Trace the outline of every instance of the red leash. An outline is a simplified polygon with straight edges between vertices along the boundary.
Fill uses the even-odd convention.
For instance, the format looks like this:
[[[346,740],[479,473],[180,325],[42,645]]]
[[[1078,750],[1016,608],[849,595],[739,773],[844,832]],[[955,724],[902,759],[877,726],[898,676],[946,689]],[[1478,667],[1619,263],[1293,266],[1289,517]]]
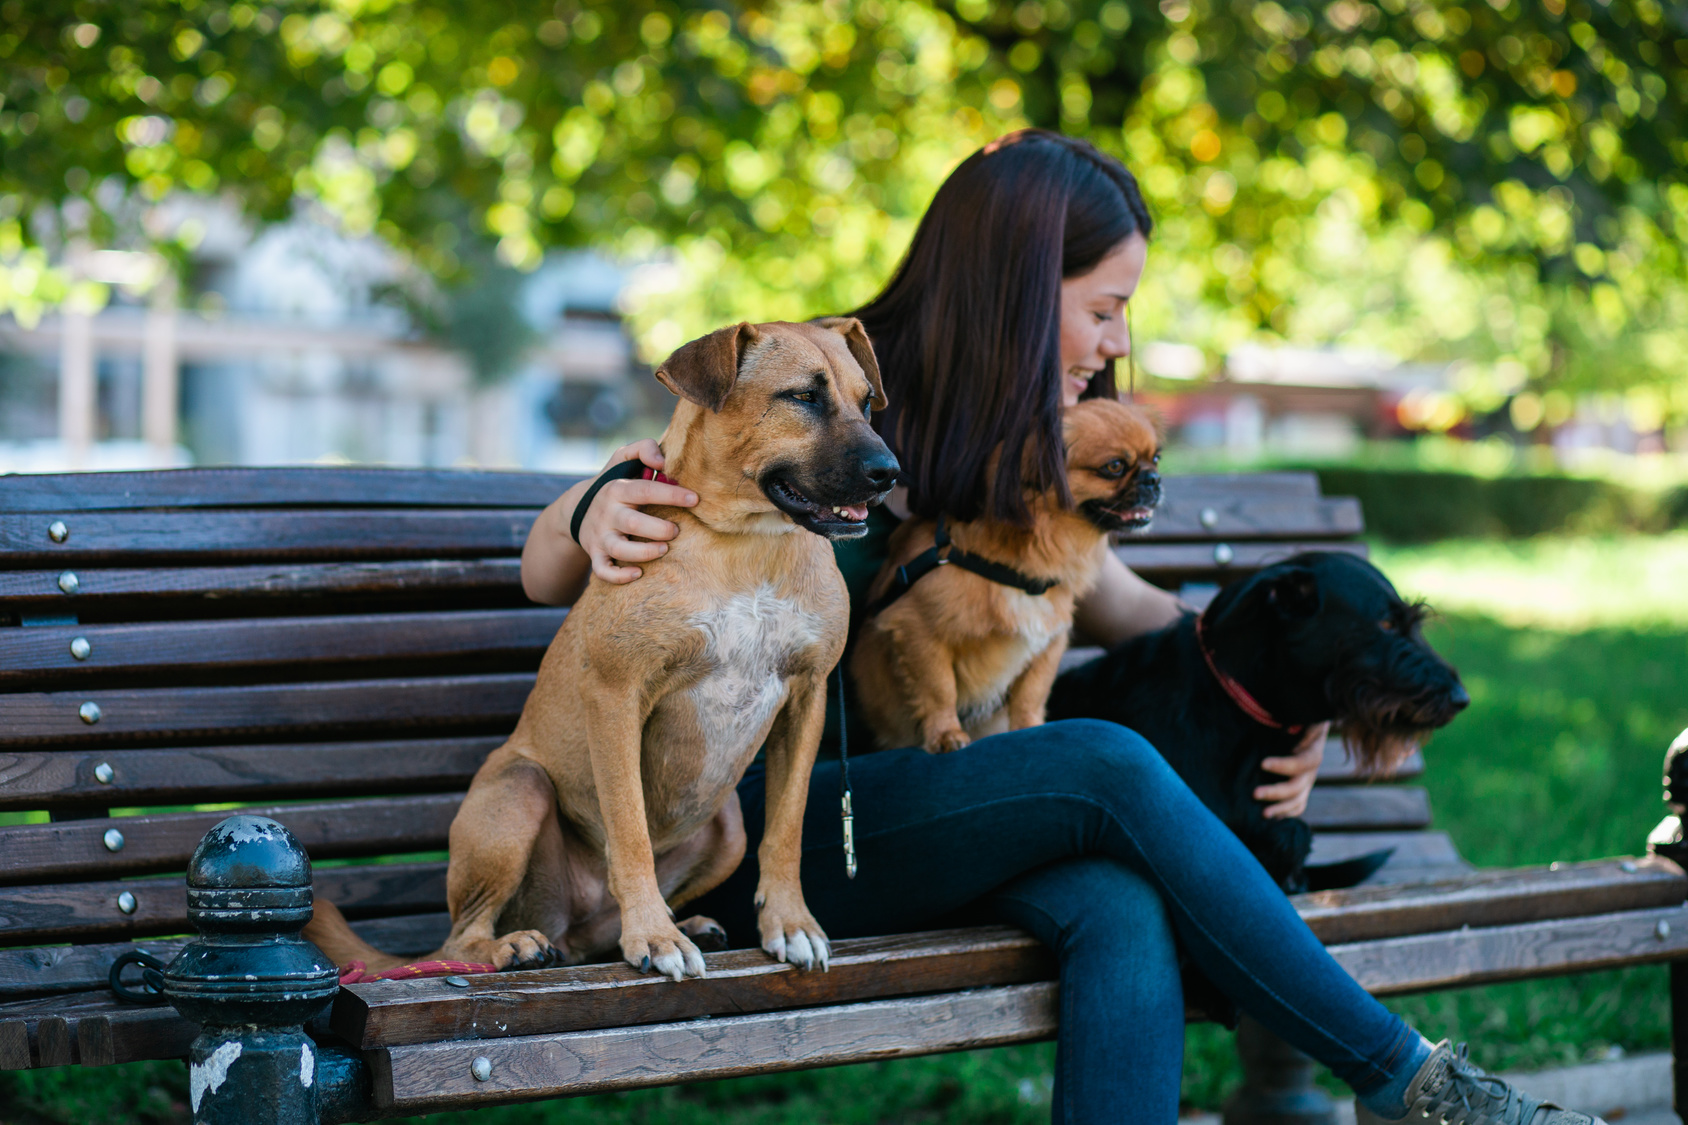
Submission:
[[[1198,646],[1210,671],[1231,700],[1246,714],[1257,723],[1275,729],[1281,729],[1292,735],[1300,735],[1305,728],[1300,725],[1290,726],[1279,721],[1238,681],[1218,667],[1211,650],[1205,640],[1202,616],[1197,615],[1195,629]]]

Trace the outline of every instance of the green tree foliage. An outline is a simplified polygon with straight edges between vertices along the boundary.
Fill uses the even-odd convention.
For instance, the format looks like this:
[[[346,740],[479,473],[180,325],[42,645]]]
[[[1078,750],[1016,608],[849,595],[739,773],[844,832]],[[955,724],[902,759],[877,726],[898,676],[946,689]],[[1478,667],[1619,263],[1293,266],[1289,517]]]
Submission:
[[[490,238],[505,264],[531,269],[549,246],[599,243],[642,254],[668,246],[674,267],[644,275],[643,342],[654,353],[725,315],[794,316],[851,306],[885,277],[936,184],[959,157],[1008,127],[1029,122],[1086,134],[1134,164],[1165,223],[1152,326],[1219,350],[1256,332],[1316,341],[1363,340],[1414,354],[1470,354],[1486,365],[1489,397],[1530,381],[1569,385],[1612,378],[1615,357],[1633,382],[1663,381],[1688,340],[1682,245],[1688,241],[1688,14],[1652,0],[1334,0],[1324,4],[1263,0],[747,0],[709,6],[642,0],[610,4],[572,0],[2,0],[0,33],[0,304],[25,315],[69,292],[44,253],[71,241],[193,243],[195,227],[163,223],[154,204],[178,192],[231,194],[254,217],[278,219],[303,197],[325,207],[352,233],[377,232],[447,280]]]

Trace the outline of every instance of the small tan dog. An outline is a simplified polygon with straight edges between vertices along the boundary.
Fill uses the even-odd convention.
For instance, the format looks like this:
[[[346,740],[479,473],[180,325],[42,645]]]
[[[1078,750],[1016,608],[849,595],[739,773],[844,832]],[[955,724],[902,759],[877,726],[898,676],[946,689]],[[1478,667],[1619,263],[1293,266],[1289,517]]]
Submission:
[[[885,405],[878,369],[865,332],[852,317],[803,324],[737,324],[681,347],[656,374],[681,400],[661,440],[668,475],[700,496],[693,509],[652,509],[682,528],[668,551],[628,585],[591,580],[551,644],[514,734],[480,768],[451,827],[447,891],[453,929],[433,958],[488,963],[501,969],[590,960],[617,947],[630,965],[674,977],[705,974],[695,937],[720,937],[719,927],[702,917],[676,925],[672,909],[719,885],[741,862],[746,840],[735,787],[760,747],[766,747],[768,803],[756,901],[762,948],[781,961],[826,967],[829,943],[805,904],[799,881],[801,830],[809,780],[824,721],[827,676],[842,655],[849,619],[848,597],[828,540],[863,535],[868,507],[891,489],[898,463],[868,423],[869,407]],[[320,901],[306,935],[341,966],[357,958],[375,972],[404,962],[363,944],[332,905]]]
[[[1076,506],[1065,509],[1054,489],[1029,498],[1033,521],[1026,529],[986,519],[944,525],[952,545],[944,562],[928,572],[861,626],[851,663],[859,701],[881,747],[889,748],[918,744],[933,754],[954,751],[987,734],[1039,725],[1066,646],[1076,602],[1095,585],[1110,532],[1147,526],[1160,499],[1158,436],[1143,412],[1116,401],[1095,398],[1066,409],[1064,419],[1068,486]],[[935,546],[937,526],[929,520],[908,520],[892,535],[887,563],[870,589],[870,606],[902,582],[898,572]],[[1048,588],[1038,595],[1003,582],[1007,581]],[[965,568],[971,566],[992,571],[994,579]]]

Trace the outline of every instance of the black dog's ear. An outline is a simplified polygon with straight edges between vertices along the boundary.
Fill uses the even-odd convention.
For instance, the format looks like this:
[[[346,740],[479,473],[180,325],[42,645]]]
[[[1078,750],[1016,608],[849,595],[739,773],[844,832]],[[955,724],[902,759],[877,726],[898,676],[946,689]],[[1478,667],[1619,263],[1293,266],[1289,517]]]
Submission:
[[[1317,576],[1309,567],[1291,566],[1271,578],[1268,590],[1268,602],[1283,616],[1293,618],[1310,618],[1318,612],[1321,604],[1321,595]]]
[[[655,372],[656,378],[675,394],[712,411],[717,411],[723,406],[737,379],[739,364],[746,348],[757,340],[760,335],[754,325],[747,322],[719,330],[679,347]]]

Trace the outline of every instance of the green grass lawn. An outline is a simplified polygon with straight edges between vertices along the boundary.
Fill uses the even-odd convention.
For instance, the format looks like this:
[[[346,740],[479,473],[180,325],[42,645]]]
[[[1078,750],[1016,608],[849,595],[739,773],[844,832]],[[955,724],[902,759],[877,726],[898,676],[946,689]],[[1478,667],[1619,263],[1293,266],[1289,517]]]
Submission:
[[[1451,832],[1464,855],[1481,866],[1531,864],[1638,852],[1662,811],[1659,778],[1663,750],[1688,721],[1688,534],[1645,539],[1536,541],[1519,545],[1476,543],[1378,551],[1378,559],[1409,595],[1426,596],[1446,612],[1427,629],[1434,644],[1459,667],[1474,697],[1471,709],[1429,745],[1425,778],[1437,825]],[[998,1123],[1047,1121],[1053,1047],[1038,1045],[433,1117],[428,1121],[488,1125],[643,1125],[848,1125],[852,1123]],[[1614,1046],[1630,1052],[1667,1046],[1665,970],[1656,968],[1407,998],[1392,1005],[1428,1035],[1470,1041],[1477,1061],[1492,1068],[1536,1068],[1601,1056]],[[0,1125],[43,1122],[170,1122],[187,1120],[185,1068],[167,1062],[109,1068],[0,1074]],[[1198,1026],[1189,1032],[1184,1098],[1194,1106],[1215,1107],[1237,1078],[1227,1032]]]

